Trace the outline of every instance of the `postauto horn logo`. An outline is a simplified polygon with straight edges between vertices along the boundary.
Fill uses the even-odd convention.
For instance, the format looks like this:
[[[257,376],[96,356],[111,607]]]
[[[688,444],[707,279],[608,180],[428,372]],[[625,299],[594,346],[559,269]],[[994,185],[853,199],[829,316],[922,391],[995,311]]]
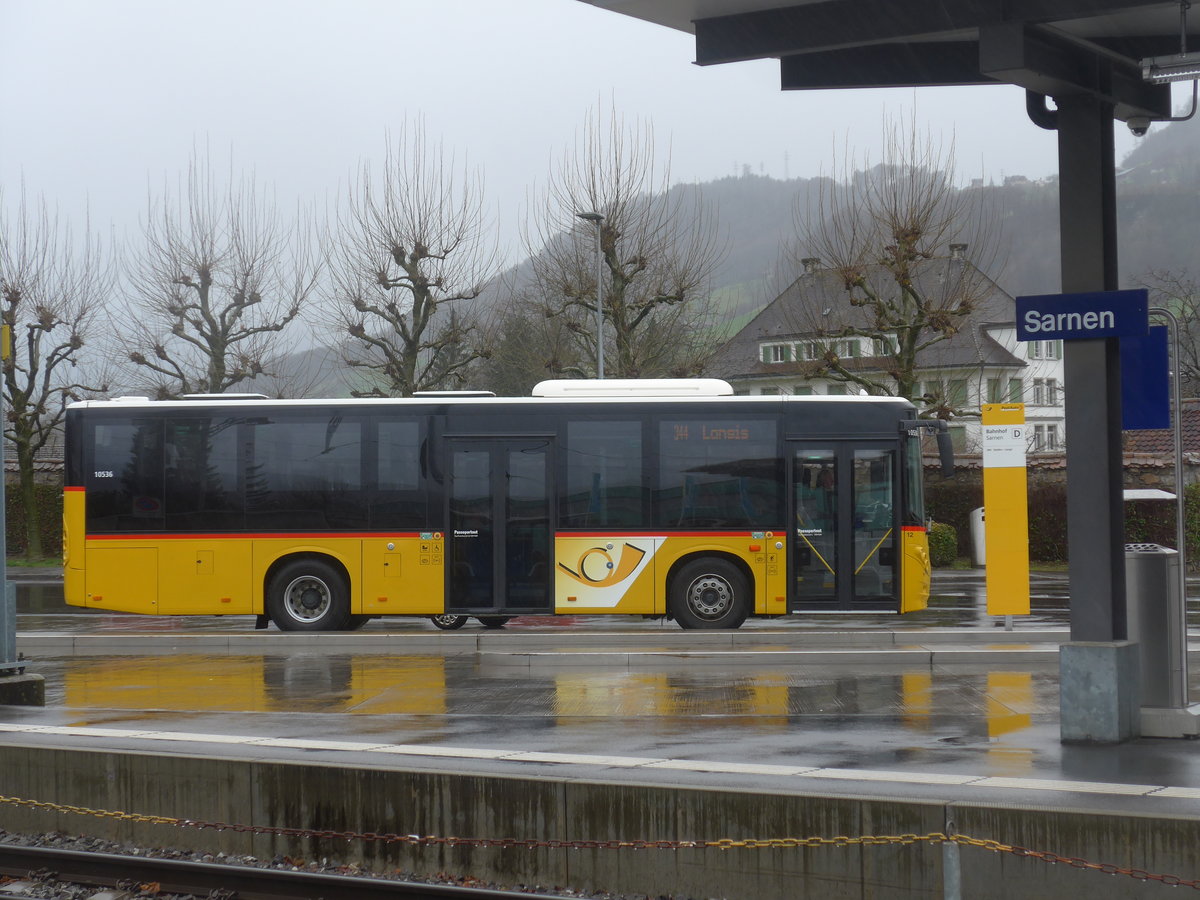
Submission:
[[[574,570],[562,562],[558,563],[558,568],[583,585],[593,587],[607,587],[617,584],[630,576],[636,569],[647,552],[627,542],[623,545],[616,560],[612,557],[613,544],[609,543],[604,546],[589,548],[581,554]]]

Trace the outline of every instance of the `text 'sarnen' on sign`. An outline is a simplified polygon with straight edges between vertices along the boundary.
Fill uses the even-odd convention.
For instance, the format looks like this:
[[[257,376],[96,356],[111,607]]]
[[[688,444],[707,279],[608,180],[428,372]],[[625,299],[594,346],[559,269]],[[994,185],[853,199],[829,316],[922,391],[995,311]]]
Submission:
[[[1144,289],[1016,297],[1017,340],[1022,341],[1047,340],[1073,340],[1144,336],[1148,333],[1148,292]]]

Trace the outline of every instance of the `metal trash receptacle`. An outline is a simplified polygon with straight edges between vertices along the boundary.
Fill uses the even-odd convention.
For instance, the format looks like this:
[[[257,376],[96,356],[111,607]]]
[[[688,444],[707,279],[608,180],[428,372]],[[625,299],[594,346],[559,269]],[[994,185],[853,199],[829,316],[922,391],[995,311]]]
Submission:
[[[985,508],[978,508],[971,511],[969,515],[969,523],[972,553],[972,562],[975,567],[984,567],[986,563],[986,543]]]
[[[1186,661],[1186,633],[1179,591],[1179,551],[1154,544],[1125,545],[1128,638],[1140,645],[1142,706],[1172,708],[1181,708],[1187,706]]]
[[[3,594],[0,598],[0,675],[4,675],[17,667],[18,659],[16,648],[16,626],[15,583],[6,580],[3,584]]]

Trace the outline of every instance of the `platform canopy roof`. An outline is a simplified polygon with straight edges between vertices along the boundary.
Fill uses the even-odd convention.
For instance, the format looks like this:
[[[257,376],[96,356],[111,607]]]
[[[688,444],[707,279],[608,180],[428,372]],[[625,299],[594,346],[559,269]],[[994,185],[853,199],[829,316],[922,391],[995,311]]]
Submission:
[[[780,59],[781,87],[786,90],[963,85],[1006,83],[1048,96],[1091,94],[1113,103],[1116,118],[1169,116],[1170,86],[1144,83],[1140,60],[1181,51],[1181,4],[1174,0],[844,0],[582,0],[596,6],[696,35],[696,63],[706,65],[769,58]],[[1200,49],[1200,6],[1188,24],[1188,47]]]

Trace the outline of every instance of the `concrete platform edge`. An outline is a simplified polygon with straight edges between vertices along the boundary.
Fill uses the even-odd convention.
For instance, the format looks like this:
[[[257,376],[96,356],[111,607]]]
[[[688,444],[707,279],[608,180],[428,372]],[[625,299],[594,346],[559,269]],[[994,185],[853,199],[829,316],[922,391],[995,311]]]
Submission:
[[[43,675],[29,673],[0,676],[0,705],[37,706],[45,706],[45,685]]]

